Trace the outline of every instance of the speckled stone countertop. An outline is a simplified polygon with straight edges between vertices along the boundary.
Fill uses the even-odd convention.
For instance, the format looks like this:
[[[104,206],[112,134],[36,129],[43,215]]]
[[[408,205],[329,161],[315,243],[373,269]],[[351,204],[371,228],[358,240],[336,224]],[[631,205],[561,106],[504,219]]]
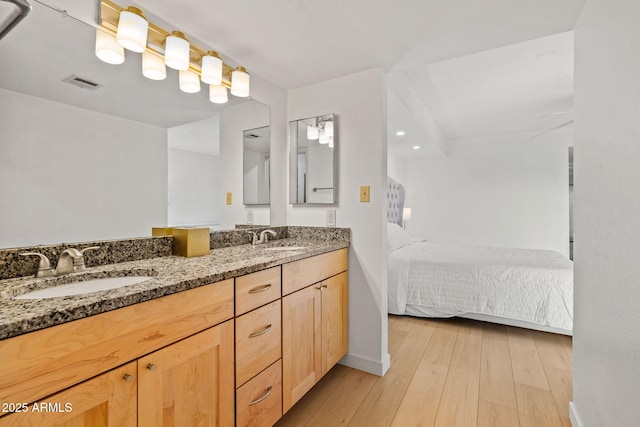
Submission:
[[[0,280],[0,340],[145,301],[254,272],[300,259],[348,247],[349,241],[329,240],[302,240],[298,238],[286,238],[261,245],[244,245],[214,249],[208,255],[190,258],[168,256],[92,267],[83,272],[56,277],[43,278],[25,277]],[[33,300],[17,300],[12,297],[35,290],[72,282],[103,277],[139,276],[141,275],[153,277],[138,284],[111,290],[81,295]],[[304,246],[302,250],[265,250],[274,246]]]

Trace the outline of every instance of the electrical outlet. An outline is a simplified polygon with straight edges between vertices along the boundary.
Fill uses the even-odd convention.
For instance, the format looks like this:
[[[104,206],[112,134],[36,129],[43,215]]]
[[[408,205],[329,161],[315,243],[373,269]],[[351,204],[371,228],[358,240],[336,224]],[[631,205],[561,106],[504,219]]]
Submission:
[[[246,212],[246,218],[247,224],[253,224],[254,222],[254,213],[252,209],[248,209]]]
[[[328,209],[326,212],[326,225],[329,227],[335,227],[336,225],[336,210],[334,209]]]
[[[370,202],[370,186],[361,186],[360,189],[360,202]]]
[[[226,205],[232,205],[232,192],[227,192],[226,195]]]

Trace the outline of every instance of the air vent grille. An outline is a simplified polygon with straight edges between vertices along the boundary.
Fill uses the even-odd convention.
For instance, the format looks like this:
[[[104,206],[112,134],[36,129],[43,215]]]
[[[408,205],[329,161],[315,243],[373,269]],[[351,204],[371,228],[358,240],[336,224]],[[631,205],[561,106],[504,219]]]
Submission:
[[[62,80],[65,82],[81,88],[91,90],[96,90],[104,85],[97,83],[85,78],[79,77],[75,75],[72,75]]]

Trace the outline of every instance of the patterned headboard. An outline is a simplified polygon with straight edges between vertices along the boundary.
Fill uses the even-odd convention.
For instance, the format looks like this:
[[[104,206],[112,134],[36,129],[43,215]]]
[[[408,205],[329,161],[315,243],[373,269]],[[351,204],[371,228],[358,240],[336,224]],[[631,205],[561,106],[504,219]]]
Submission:
[[[405,197],[405,191],[403,186],[392,178],[388,176],[387,203],[387,221],[391,223],[395,223],[402,226],[402,220]]]

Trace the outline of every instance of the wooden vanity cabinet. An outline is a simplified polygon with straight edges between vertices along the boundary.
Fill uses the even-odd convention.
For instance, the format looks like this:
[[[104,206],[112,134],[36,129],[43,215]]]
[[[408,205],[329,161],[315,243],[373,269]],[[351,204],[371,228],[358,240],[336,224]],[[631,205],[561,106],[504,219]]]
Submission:
[[[347,250],[344,249],[288,264],[283,265],[283,288],[293,291],[282,298],[283,396],[283,413],[285,413],[308,391],[348,352],[348,289]],[[310,285],[305,286],[309,281],[309,276],[303,274],[309,270],[314,281],[326,274],[335,274]],[[336,270],[343,270],[336,274]]]

